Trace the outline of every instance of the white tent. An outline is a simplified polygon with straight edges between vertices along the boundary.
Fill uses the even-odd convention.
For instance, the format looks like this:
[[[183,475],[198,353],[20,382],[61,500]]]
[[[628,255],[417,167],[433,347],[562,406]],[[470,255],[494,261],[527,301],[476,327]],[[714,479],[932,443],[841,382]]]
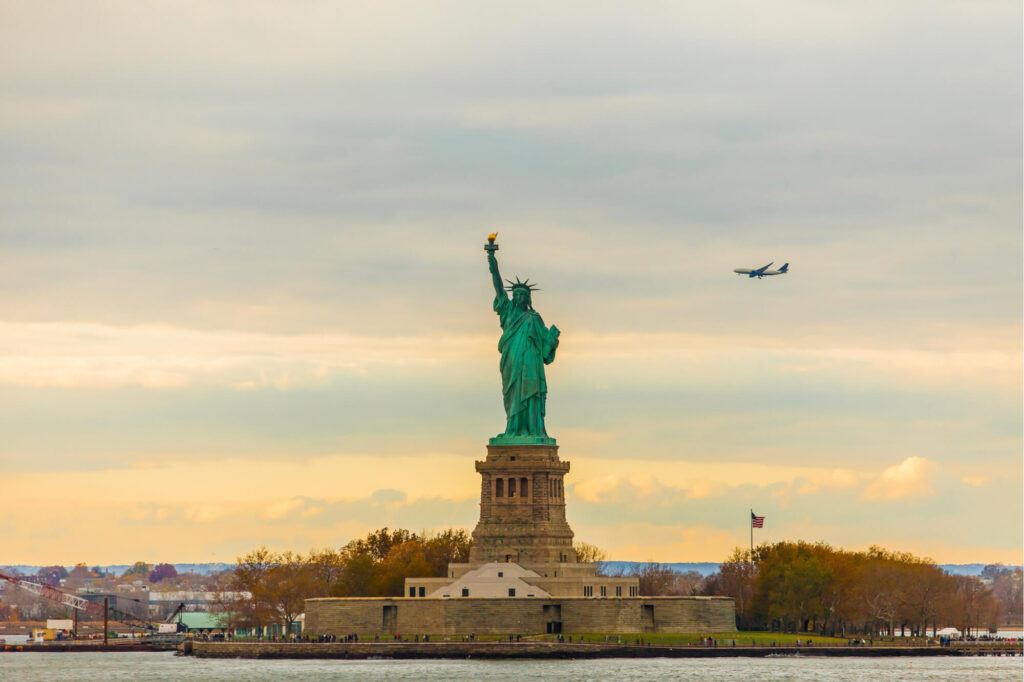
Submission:
[[[945,637],[958,638],[961,636],[961,632],[955,628],[951,627],[947,627],[940,630],[936,633],[936,636],[941,636]]]

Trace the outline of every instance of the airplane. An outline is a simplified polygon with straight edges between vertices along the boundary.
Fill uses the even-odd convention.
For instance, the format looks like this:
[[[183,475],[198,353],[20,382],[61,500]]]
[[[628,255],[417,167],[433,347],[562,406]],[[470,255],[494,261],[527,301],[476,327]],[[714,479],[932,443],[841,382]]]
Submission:
[[[788,272],[789,263],[787,263],[777,270],[767,270],[774,263],[772,262],[758,269],[737,268],[733,270],[736,274],[747,275],[751,278],[755,277],[760,278],[767,276],[771,276],[785,274]]]

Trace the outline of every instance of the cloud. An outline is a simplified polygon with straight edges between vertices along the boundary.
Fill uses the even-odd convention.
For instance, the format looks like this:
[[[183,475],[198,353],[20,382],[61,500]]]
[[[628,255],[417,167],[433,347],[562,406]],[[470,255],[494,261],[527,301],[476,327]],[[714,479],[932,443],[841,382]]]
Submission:
[[[428,367],[441,363],[454,364],[457,358],[488,352],[493,344],[473,336],[404,338],[384,337],[363,337],[347,334],[286,335],[236,332],[209,332],[177,327],[144,325],[129,327],[89,324],[45,323],[0,323],[0,384],[31,387],[85,388],[109,388],[139,386],[152,389],[180,388],[187,385],[217,385],[246,390],[266,389],[283,390],[300,386],[322,385],[334,377],[366,374],[367,369],[384,366],[409,368]]]
[[[149,525],[166,521],[171,518],[172,514],[176,512],[176,518],[180,519],[183,515],[180,509],[174,510],[170,506],[155,504],[141,504],[123,510],[123,517],[122,524],[126,521],[138,525]]]
[[[607,475],[600,477],[591,479],[577,483],[571,486],[571,490],[572,494],[584,500],[592,502],[600,502],[602,496],[606,495],[620,485],[621,479],[613,475]]]
[[[392,510],[407,505],[408,501],[441,497],[458,500],[472,500],[479,491],[479,476],[473,469],[471,457],[425,451],[415,454],[396,455],[390,458],[361,454],[334,455],[308,458],[299,463],[286,459],[215,458],[201,464],[203,476],[196,476],[197,463],[172,458],[157,469],[116,468],[97,471],[73,471],[15,474],[4,477],[4,490],[9,502],[27,503],[36,498],[45,480],[51,495],[65,499],[84,499],[81,490],[105,489],[105,500],[123,504],[135,514],[153,514],[158,507],[174,502],[186,504],[185,518],[199,522],[222,518],[232,506],[227,502],[209,502],[230,496],[232,503],[259,500],[259,514],[268,514],[268,519],[279,519],[312,504],[311,500],[360,499],[372,490],[367,502],[382,510]],[[281,490],[301,490],[303,495],[281,500]],[[159,493],[152,488],[154,479],[166,483]],[[397,488],[380,489],[381,482],[387,482]],[[244,473],[244,485],[234,485]]]
[[[391,489],[380,489],[375,491],[370,495],[370,499],[372,506],[386,510],[395,510],[406,504],[408,500],[408,495],[402,491]]]
[[[731,531],[707,525],[678,523],[660,524],[637,521],[604,526],[577,524],[576,533],[578,538],[607,550],[611,549],[610,558],[620,560],[669,562],[674,561],[723,561],[737,545],[737,535]]]
[[[293,498],[293,499],[277,502],[267,506],[261,514],[262,518],[268,520],[279,520],[300,509],[306,505],[306,500],[299,498]]]
[[[579,457],[573,459],[572,494],[592,503],[634,499],[645,503],[665,497],[694,500],[726,497],[741,487],[772,488],[789,494],[794,486],[807,493],[821,489],[830,490],[854,488],[875,474],[869,472],[822,467],[740,460],[726,461],[662,460],[640,459],[609,460]]]
[[[200,503],[187,506],[184,511],[184,518],[188,521],[198,524],[206,524],[215,522],[220,520],[226,516],[227,512],[226,508],[222,505],[211,503]]]
[[[126,514],[127,518],[133,521],[143,521],[153,517],[153,509],[147,506],[139,506],[127,510]]]
[[[917,456],[911,456],[898,464],[887,468],[881,472],[877,479],[868,486],[864,493],[865,499],[874,500],[879,499],[892,500],[932,495],[936,492],[931,484],[935,473],[935,465],[928,460]]]
[[[450,462],[435,481],[429,480],[437,461],[410,457],[391,469],[412,473],[388,488],[372,488],[379,474],[353,480],[355,473],[371,469],[372,459],[349,458],[331,462],[310,462],[289,478],[291,467],[266,469],[268,462],[252,462],[246,486],[235,491],[232,501],[207,501],[224,488],[218,466],[236,473],[246,468],[244,461],[213,462],[203,481],[196,481],[193,467],[146,470],[128,469],[136,476],[148,472],[189,499],[129,502],[113,497],[99,501],[79,491],[92,489],[89,474],[51,476],[52,494],[76,506],[75,516],[16,502],[4,518],[11,532],[5,539],[5,550],[14,563],[53,563],[68,554],[91,563],[145,559],[181,560],[173,554],[227,561],[260,545],[303,552],[314,546],[337,546],[382,526],[427,530],[454,527],[471,529],[478,519],[478,477],[472,472],[440,495],[447,473],[469,464]],[[856,548],[877,544],[929,554],[940,560],[969,556],[968,543],[949,544],[948,537],[971,537],[972,561],[1005,560],[1019,544],[1020,522],[978,526],[959,510],[978,507],[994,496],[1012,496],[1016,478],[1003,475],[982,489],[966,485],[956,476],[936,476],[933,485],[941,495],[894,499],[884,506],[863,498],[864,488],[884,476],[882,471],[849,475],[822,469],[816,476],[755,480],[724,481],[727,471],[743,471],[741,463],[725,464],[711,495],[694,495],[690,484],[667,466],[661,479],[621,461],[618,476],[597,475],[585,495],[574,492],[571,482],[567,517],[578,539],[601,545],[614,559],[674,561],[720,560],[734,548],[749,542],[749,507],[767,517],[765,529],[757,531],[757,542],[800,539]],[[50,526],[66,529],[68,541],[58,547],[33,544],[33,528]],[[131,491],[149,497],[154,491],[117,472],[105,472],[107,489]],[[304,487],[319,494],[281,498],[279,490]],[[86,532],[101,522],[108,529],[100,539]],[[814,491],[796,491],[811,480],[822,482]],[[702,480],[717,481],[713,469],[702,470]],[[8,480],[16,490],[25,486],[20,478]],[[174,481],[198,482],[198,490]],[[932,543],[942,551],[926,549]],[[835,479],[842,485],[825,485]]]
[[[152,389],[177,389],[188,385],[215,386],[245,390],[287,390],[396,369],[410,374],[445,367],[460,375],[494,357],[494,336],[444,334],[392,337],[337,333],[281,334],[228,331],[203,331],[178,327],[145,325],[128,327],[91,324],[47,323],[0,323],[0,384],[28,387],[91,388],[142,387]],[[817,339],[773,339],[731,334],[621,333],[600,334],[583,331],[568,338],[558,360],[575,378],[580,371],[597,372],[601,381],[614,385],[626,381],[654,386],[667,384],[684,372],[692,383],[724,385],[741,382],[755,366],[771,380],[793,380],[803,375],[852,385],[906,383],[921,386],[933,385],[991,387],[1003,390],[1018,388],[1022,357],[1016,349],[977,345],[974,351],[959,346],[932,350],[912,350],[900,347],[829,347]],[[608,434],[590,431],[594,445],[607,440]]]
[[[831,473],[827,473],[813,481],[808,481],[804,483],[798,488],[797,493],[804,494],[815,492],[822,487],[831,488],[849,488],[855,486],[863,480],[868,474],[854,472],[848,469],[835,469]]]

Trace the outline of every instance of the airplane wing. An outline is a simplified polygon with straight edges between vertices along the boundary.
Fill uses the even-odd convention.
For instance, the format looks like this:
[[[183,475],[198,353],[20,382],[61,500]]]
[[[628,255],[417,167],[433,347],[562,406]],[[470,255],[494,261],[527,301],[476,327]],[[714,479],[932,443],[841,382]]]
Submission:
[[[773,262],[770,262],[770,263],[760,268],[753,271],[753,273],[758,274],[763,274],[765,270],[773,264]]]

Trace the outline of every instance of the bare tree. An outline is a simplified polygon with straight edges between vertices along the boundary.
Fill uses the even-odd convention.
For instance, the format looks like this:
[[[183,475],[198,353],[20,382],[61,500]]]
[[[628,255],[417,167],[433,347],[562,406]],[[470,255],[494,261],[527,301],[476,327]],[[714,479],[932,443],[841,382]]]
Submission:
[[[305,599],[309,598],[313,591],[313,572],[310,565],[302,555],[285,552],[277,556],[277,562],[265,573],[255,595],[261,603],[265,604],[272,615],[285,625],[285,631],[289,632],[296,619],[304,610]]]
[[[592,563],[606,561],[608,552],[596,546],[585,542],[576,542],[573,546],[578,562],[583,563]]]

